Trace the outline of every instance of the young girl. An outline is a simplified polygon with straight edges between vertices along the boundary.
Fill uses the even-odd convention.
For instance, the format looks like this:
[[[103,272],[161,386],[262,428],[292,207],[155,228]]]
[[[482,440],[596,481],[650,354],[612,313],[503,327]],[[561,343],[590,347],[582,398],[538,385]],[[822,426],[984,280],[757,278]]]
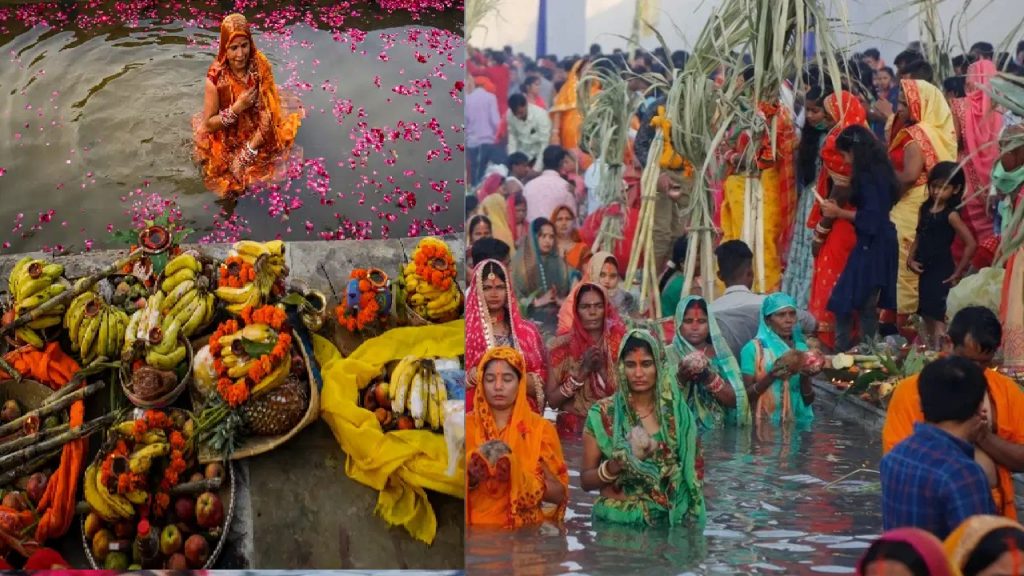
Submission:
[[[976,242],[958,211],[965,188],[965,175],[954,161],[939,162],[928,174],[927,183],[929,198],[921,207],[916,237],[909,254],[908,268],[920,276],[918,313],[925,321],[926,337],[929,346],[937,347],[939,338],[945,333],[946,301],[949,291],[962,277],[967,270],[976,247]],[[959,262],[954,265],[951,247],[955,237],[959,237],[965,247]]]

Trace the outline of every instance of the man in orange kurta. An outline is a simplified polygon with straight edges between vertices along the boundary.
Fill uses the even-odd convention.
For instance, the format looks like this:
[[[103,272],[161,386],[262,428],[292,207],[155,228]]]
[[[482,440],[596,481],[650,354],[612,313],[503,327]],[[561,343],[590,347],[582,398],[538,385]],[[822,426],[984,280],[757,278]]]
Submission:
[[[995,462],[998,480],[992,494],[997,509],[1004,517],[1017,519],[1012,473],[1024,471],[1024,393],[1013,380],[989,368],[1002,336],[1001,326],[994,313],[983,307],[967,307],[957,313],[948,329],[948,338],[953,354],[972,360],[985,368],[990,406],[986,422],[992,424],[991,432],[983,433],[975,448],[985,453]],[[883,453],[887,453],[897,444],[912,434],[914,423],[923,421],[918,388],[918,379],[916,375],[902,381],[896,386],[890,401],[882,435]]]

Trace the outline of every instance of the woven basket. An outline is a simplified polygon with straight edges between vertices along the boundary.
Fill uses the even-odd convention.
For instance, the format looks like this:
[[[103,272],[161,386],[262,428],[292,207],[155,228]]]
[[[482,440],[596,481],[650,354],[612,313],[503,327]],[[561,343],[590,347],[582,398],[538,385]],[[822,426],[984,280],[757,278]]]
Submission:
[[[122,390],[134,406],[147,409],[159,409],[168,407],[176,400],[186,388],[192,379],[192,370],[194,355],[192,344],[182,336],[178,339],[185,344],[186,352],[187,372],[174,388],[162,396],[152,400],[144,400],[134,394],[130,385],[132,375],[128,372],[131,363],[123,363],[119,373]]]
[[[231,463],[224,468],[228,482],[221,485],[218,496],[225,505],[225,514],[222,534],[202,569],[211,569],[222,552],[230,532],[230,528],[233,520],[236,495],[235,464]],[[85,527],[86,514],[81,514],[80,530],[83,548],[88,562],[93,569],[103,569],[102,565],[98,564],[91,551],[91,544],[86,536]]]
[[[275,449],[285,443],[319,418],[319,389],[312,370],[311,360],[305,349],[298,340],[297,333],[292,347],[297,347],[305,363],[309,387],[309,403],[306,411],[301,420],[289,431],[281,435],[271,436],[249,437],[230,456],[230,460],[238,460],[258,455]],[[213,452],[204,446],[200,448],[198,456],[200,463],[206,463],[222,461],[222,455]],[[196,394],[192,394],[194,410],[200,410],[202,399]]]

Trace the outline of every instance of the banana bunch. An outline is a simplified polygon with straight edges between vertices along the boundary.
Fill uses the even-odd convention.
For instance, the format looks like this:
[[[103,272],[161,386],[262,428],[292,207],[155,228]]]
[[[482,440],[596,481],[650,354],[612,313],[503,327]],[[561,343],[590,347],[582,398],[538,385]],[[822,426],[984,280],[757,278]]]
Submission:
[[[273,288],[277,281],[287,276],[288,272],[284,257],[285,247],[282,241],[274,240],[263,243],[249,240],[242,240],[235,243],[229,255],[238,257],[254,267],[256,274],[255,281],[248,283],[241,287],[221,286],[216,289],[216,296],[226,303],[226,308],[230,314],[237,316],[246,306],[257,306],[268,302]]]
[[[438,288],[417,274],[415,263],[410,262],[403,270],[404,281],[403,286],[407,305],[422,317],[434,321],[446,321],[457,315],[462,301],[463,295],[457,283],[452,282],[448,289],[444,290]]]
[[[443,420],[443,407],[447,397],[447,390],[443,380],[436,370],[432,360],[408,356],[398,363],[392,372],[388,387],[388,393],[393,412],[397,416],[408,414],[413,420],[416,429],[427,427],[436,431],[441,429]]]
[[[83,484],[83,489],[86,500],[90,507],[105,521],[112,522],[122,519],[131,518],[135,512],[133,504],[127,497],[111,493],[106,486],[99,482],[99,469],[96,463],[92,463],[86,468]]]
[[[276,343],[277,334],[269,325],[261,323],[254,323],[246,326],[234,333],[220,337],[221,350],[220,354],[222,363],[228,368],[227,376],[232,379],[237,379],[245,377],[253,366],[260,361],[258,357],[253,358],[233,345],[239,340],[245,340],[255,344],[266,345]],[[278,365],[250,389],[250,396],[255,397],[267,393],[282,384],[291,370],[291,355],[286,355]]]
[[[160,370],[172,371],[186,359],[187,352],[184,342],[183,323],[178,316],[162,313],[162,307],[167,297],[162,290],[159,290],[147,300],[146,307],[135,312],[128,321],[121,358],[132,358],[137,344],[143,344],[145,349],[145,363]]]
[[[164,296],[158,311],[165,319],[170,318],[176,319],[180,325],[179,332],[184,338],[189,338],[212,321],[215,312],[216,296],[208,290],[208,280],[201,275],[202,265],[192,254],[183,253],[168,262],[164,270],[164,279],[159,289]]]
[[[15,266],[9,276],[8,287],[17,316],[26,313],[64,292],[67,287],[59,281],[65,269],[62,265],[51,263],[25,256]],[[45,343],[37,331],[61,324],[66,308],[62,305],[48,311],[43,315],[15,331],[16,338],[39,349],[43,348]]]
[[[73,351],[79,353],[85,365],[102,356],[112,360],[118,359],[129,320],[127,313],[121,308],[107,304],[100,295],[93,291],[86,291],[75,298],[68,307],[63,323],[68,332]]]

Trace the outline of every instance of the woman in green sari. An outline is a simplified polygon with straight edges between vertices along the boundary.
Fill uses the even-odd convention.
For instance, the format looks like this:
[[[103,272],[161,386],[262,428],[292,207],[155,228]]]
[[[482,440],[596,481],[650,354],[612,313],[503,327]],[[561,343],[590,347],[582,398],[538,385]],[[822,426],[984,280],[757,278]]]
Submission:
[[[678,525],[689,522],[703,523],[706,513],[701,480],[697,467],[698,455],[697,425],[676,382],[675,371],[667,362],[661,342],[646,331],[634,329],[627,333],[620,346],[617,365],[619,386],[615,394],[598,402],[589,410],[584,433],[584,452],[581,479],[582,488],[587,491],[600,490],[592,510],[595,519],[619,524],[642,525]]]
[[[754,339],[747,343],[741,351],[741,370],[751,406],[752,415],[756,422],[769,421],[773,424],[792,422],[799,424],[808,424],[814,420],[813,408],[814,392],[811,382],[812,368],[788,361],[792,358],[791,351],[807,352],[808,348],[797,319],[795,302],[788,294],[775,293],[768,296],[762,304],[759,329]],[[787,361],[777,362],[785,356]]]
[[[709,310],[706,302],[702,297],[691,295],[683,299],[678,305],[675,312],[675,333],[671,347],[667,351],[669,366],[678,368],[676,375],[686,401],[701,430],[731,425],[747,426],[751,422],[747,396],[738,362],[722,337],[716,320]],[[695,369],[691,366],[695,364],[707,364],[707,369]]]

